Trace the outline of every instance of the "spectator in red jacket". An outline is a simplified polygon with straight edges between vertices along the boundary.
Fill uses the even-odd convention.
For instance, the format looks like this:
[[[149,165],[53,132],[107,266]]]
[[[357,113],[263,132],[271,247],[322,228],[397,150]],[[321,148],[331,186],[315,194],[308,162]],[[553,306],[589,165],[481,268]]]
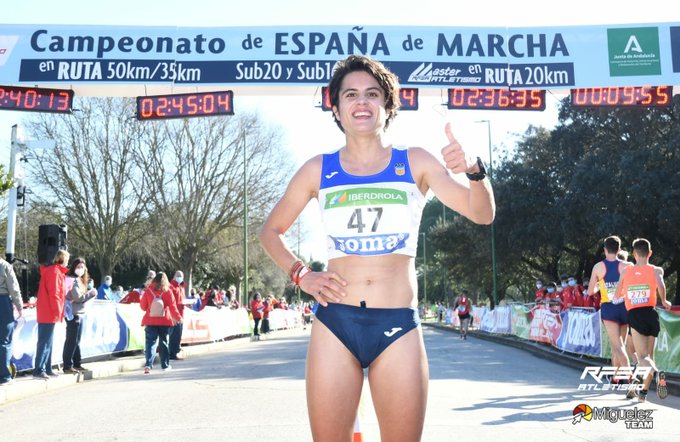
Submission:
[[[254,323],[254,338],[259,341],[260,338],[259,325],[262,318],[265,307],[260,293],[256,292],[253,297],[250,303],[250,311],[253,317]]]
[[[145,288],[148,287],[151,282],[156,275],[156,272],[152,270],[149,270],[145,281],[140,288],[134,289],[129,291],[127,295],[122,298],[118,303],[124,304],[139,303]]]
[[[174,295],[177,308],[182,320],[181,320],[171,328],[170,335],[169,351],[171,360],[183,360],[184,358],[179,355],[180,351],[180,345],[182,336],[185,293],[185,288],[186,286],[183,277],[183,273],[181,270],[177,270],[172,281],[170,283]]]
[[[562,288],[561,286],[554,282],[549,282],[546,287],[546,295],[547,295],[544,299],[549,307],[550,311],[554,313],[559,313],[562,309],[563,304],[561,296]]]
[[[462,290],[461,295],[455,300],[454,304],[454,308],[457,312],[459,318],[460,324],[460,335],[461,339],[466,339],[467,334],[469,325],[471,318],[470,314],[471,312],[471,302],[469,298],[467,290]]]
[[[270,312],[274,310],[278,304],[278,302],[271,293],[263,301],[264,306],[261,331],[262,333],[267,334],[271,331],[269,319]]]
[[[306,330],[306,326],[311,323],[311,315],[312,311],[310,306],[308,302],[304,302],[302,309],[303,321],[303,329]]]
[[[542,280],[537,278],[536,283],[535,302],[538,303],[542,302],[544,297],[546,293],[546,289]]]
[[[582,298],[580,294],[577,289],[577,283],[575,277],[570,275],[567,279],[567,287],[563,288],[562,295],[563,306],[565,310],[566,309],[574,307],[578,307],[582,306]]]
[[[556,299],[557,295],[556,287],[556,283],[554,282],[549,282],[545,287],[544,301],[550,301]]]
[[[169,355],[169,329],[182,319],[177,308],[175,298],[166,275],[162,272],[158,272],[151,283],[145,290],[140,300],[140,308],[146,312],[142,320],[142,324],[145,328],[145,356],[146,360],[144,373],[148,374],[152,368],[157,346],[159,347],[159,352],[161,367],[164,371],[171,369]]]
[[[39,267],[41,275],[36,305],[38,329],[38,337],[33,374],[34,378],[47,380],[50,376],[54,377],[58,376],[52,369],[51,359],[55,324],[64,320],[65,288],[65,276],[68,270],[69,253],[65,250],[58,250],[54,258],[52,265]]]
[[[600,309],[600,294],[598,289],[591,295],[588,294],[589,281],[590,277],[588,277],[583,279],[583,287],[582,291],[583,295],[583,307],[593,307],[596,311]]]
[[[573,296],[574,298],[574,302],[573,307],[583,307],[583,298],[581,295],[581,285],[578,280],[574,276],[570,276],[568,280],[568,284],[572,289]]]
[[[140,288],[134,289],[129,291],[119,302],[120,304],[124,304],[139,303],[140,301],[141,296],[144,290],[143,286]]]
[[[202,303],[203,307],[207,306],[211,306],[221,308],[223,304],[223,297],[218,285],[214,285],[212,288],[205,292],[205,293],[202,297]]]

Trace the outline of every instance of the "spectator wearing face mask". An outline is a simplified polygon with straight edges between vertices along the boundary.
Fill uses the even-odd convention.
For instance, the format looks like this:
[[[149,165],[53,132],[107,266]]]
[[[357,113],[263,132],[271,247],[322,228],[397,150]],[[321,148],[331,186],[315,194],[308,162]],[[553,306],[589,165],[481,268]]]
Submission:
[[[571,275],[567,277],[566,283],[566,287],[563,288],[561,295],[563,308],[566,309],[579,306],[582,306],[581,297],[576,287],[576,280],[574,276]]]
[[[112,276],[106,275],[103,282],[98,289],[97,299],[102,300],[112,300],[113,298],[111,286],[112,282]]]
[[[557,292],[557,286],[555,282],[551,282],[546,285],[546,290],[547,298],[550,302],[550,300],[554,300],[558,297]]]
[[[112,301],[118,303],[122,300],[125,294],[122,286],[117,286],[112,292]]]
[[[185,284],[182,271],[177,270],[173,278],[170,282],[171,289],[175,298],[177,308],[182,319],[183,319],[185,294]],[[183,360],[184,358],[179,355],[183,328],[183,321],[184,320],[180,320],[170,329],[169,352],[169,358],[172,360]]]
[[[560,307],[557,307],[561,302],[557,292],[557,286],[555,282],[550,282],[545,286],[546,290],[543,304],[552,311],[554,312]]]
[[[195,311],[200,311],[202,307],[202,304],[201,297],[198,292],[196,288],[192,288],[189,294],[189,299],[193,299],[194,303],[193,302],[192,309]]]
[[[573,307],[583,307],[583,298],[581,295],[582,287],[577,278],[571,275],[568,280],[568,285],[573,289],[574,302]]]
[[[560,283],[557,287],[557,293],[560,298],[562,296],[562,292],[568,287],[567,279],[568,279],[566,275],[562,275],[560,278]]]
[[[535,302],[538,303],[542,301],[545,295],[546,291],[543,281],[541,279],[537,279],[536,282]]]
[[[593,308],[598,311],[600,307],[600,298],[599,289],[592,294],[589,294],[589,281],[590,277],[585,277],[583,281],[582,290],[581,288],[583,302],[583,306]]]
[[[79,345],[82,333],[81,321],[86,309],[86,303],[95,297],[97,293],[92,286],[88,287],[89,276],[87,269],[85,260],[81,258],[76,258],[72,262],[66,277],[72,283],[70,288],[67,287],[66,300],[66,305],[71,307],[66,309],[65,320],[66,318],[66,336],[63,349],[63,372],[74,374],[86,370],[81,364],[81,354]]]

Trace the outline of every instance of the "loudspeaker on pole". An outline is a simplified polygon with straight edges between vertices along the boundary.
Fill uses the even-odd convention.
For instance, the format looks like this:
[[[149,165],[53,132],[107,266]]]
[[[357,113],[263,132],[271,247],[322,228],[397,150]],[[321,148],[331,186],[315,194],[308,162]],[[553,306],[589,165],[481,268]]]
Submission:
[[[48,225],[39,225],[38,258],[38,262],[42,265],[50,265],[52,262],[58,250],[67,250],[67,226],[65,225],[48,224]]]

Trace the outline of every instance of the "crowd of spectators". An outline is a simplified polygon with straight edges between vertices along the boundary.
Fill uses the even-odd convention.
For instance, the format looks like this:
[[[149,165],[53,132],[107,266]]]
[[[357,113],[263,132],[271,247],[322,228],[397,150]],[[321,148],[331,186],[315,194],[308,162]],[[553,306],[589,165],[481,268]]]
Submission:
[[[177,271],[174,278],[170,281],[171,286],[182,289],[183,299],[181,303],[181,310],[186,306],[191,308],[195,311],[201,311],[207,306],[212,306],[218,308],[224,308],[237,309],[241,307],[240,303],[236,294],[236,289],[234,285],[230,285],[226,290],[221,289],[218,285],[213,285],[204,291],[196,287],[192,287],[188,294],[184,297],[184,291],[185,283],[183,279],[183,275],[181,271]],[[126,293],[122,292],[122,287],[119,287],[122,293],[119,302],[123,304],[139,303],[142,294],[156,274],[154,270],[150,270],[145,281],[140,287],[131,289]],[[107,298],[102,299],[108,299],[115,302],[115,299]]]
[[[577,307],[589,308],[597,311],[600,307],[600,296],[598,288],[595,288],[595,293],[592,295],[588,295],[588,288],[589,278],[584,278],[581,280],[572,275],[561,275],[559,282],[551,282],[545,283],[540,279],[536,279],[535,301],[536,305],[547,305],[553,312],[559,312],[570,308]]]
[[[63,374],[77,374],[88,370],[81,365],[80,338],[82,334],[81,319],[85,315],[92,300],[125,304],[137,304],[144,312],[141,325],[145,328],[145,373],[151,373],[158,348],[161,368],[165,370],[171,369],[170,361],[183,359],[180,346],[185,307],[200,311],[208,307],[235,309],[245,308],[255,322],[255,336],[270,332],[269,315],[274,309],[293,310],[299,313],[304,329],[312,321],[313,304],[299,301],[290,306],[284,296],[277,298],[270,294],[263,299],[259,292],[254,294],[253,301],[244,306],[240,305],[235,286],[231,285],[225,291],[215,284],[204,292],[194,286],[187,294],[183,271],[177,270],[172,278],[162,272],[149,271],[145,280],[140,286],[125,292],[122,286],[113,287],[113,278],[109,275],[104,277],[100,286],[96,287],[88,272],[85,260],[77,257],[72,260],[67,250],[59,250],[50,264],[41,265],[38,296],[23,304],[16,276],[11,265],[0,258],[0,329],[2,337],[0,344],[0,360],[6,361],[0,371],[0,385],[10,384],[14,375],[11,371],[12,339],[16,318],[21,317],[23,308],[36,308],[37,338],[33,378],[47,380],[60,375],[55,371],[59,367],[52,364],[52,352],[55,326],[62,321],[66,321],[66,334],[63,349]]]
[[[254,340],[260,340],[262,335],[270,332],[269,319],[270,312],[276,309],[289,310],[294,310],[299,312],[302,318],[303,328],[306,329],[306,326],[311,323],[313,304],[306,302],[300,302],[289,305],[285,297],[276,298],[273,294],[268,294],[264,299],[260,292],[255,292],[252,297],[247,307],[247,309],[254,322],[253,337]]]
[[[599,287],[595,287],[594,294],[588,296],[589,277],[578,278],[573,275],[561,275],[558,281],[545,282],[541,279],[536,279],[536,288],[534,302],[536,306],[546,306],[553,312],[557,313],[572,308],[583,308],[598,311],[600,307],[600,298]],[[443,322],[446,318],[448,310],[455,310],[458,306],[458,299],[461,297],[454,294],[455,301],[450,305],[442,301],[437,301],[432,307],[432,311],[423,305],[419,306],[420,317],[424,319],[426,314],[433,314],[438,322]],[[485,304],[481,300],[476,305],[482,308]],[[505,305],[507,300],[501,300],[499,305]]]

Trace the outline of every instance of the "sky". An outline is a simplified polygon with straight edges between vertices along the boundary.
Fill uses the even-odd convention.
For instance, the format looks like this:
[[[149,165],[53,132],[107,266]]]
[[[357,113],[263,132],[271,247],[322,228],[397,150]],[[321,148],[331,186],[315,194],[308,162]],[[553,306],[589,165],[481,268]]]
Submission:
[[[667,0],[638,1],[598,2],[591,0],[571,0],[567,2],[490,0],[476,3],[451,0],[444,2],[437,0],[374,2],[363,0],[320,1],[302,0],[252,0],[247,2],[228,0],[195,0],[191,2],[175,0],[124,0],[96,2],[77,0],[24,0],[15,1],[0,14],[0,30],[3,24],[173,26],[197,26],[383,25],[398,26],[549,26],[615,24],[661,22],[680,22],[680,8],[670,8]],[[519,111],[448,111],[439,97],[421,97],[419,111],[401,112],[386,133],[386,141],[401,145],[420,146],[439,156],[440,149],[447,143],[443,125],[451,121],[454,133],[468,153],[489,161],[489,138],[486,130],[491,127],[492,156],[512,148],[517,137],[531,125],[551,128],[557,124],[557,105],[562,96],[548,93],[546,110],[541,112]],[[235,97],[235,109],[256,109],[270,122],[280,127],[283,140],[298,165],[316,154],[333,150],[343,146],[344,138],[327,113],[316,107],[319,97],[297,95],[293,96],[277,96]],[[302,229],[305,239],[301,246],[302,255],[325,261],[323,234],[312,226],[318,225],[318,209],[311,204],[302,214]],[[12,124],[18,124],[21,131],[22,120],[30,115],[24,112],[0,111],[0,162],[8,166]],[[295,250],[298,244],[290,244]]]

